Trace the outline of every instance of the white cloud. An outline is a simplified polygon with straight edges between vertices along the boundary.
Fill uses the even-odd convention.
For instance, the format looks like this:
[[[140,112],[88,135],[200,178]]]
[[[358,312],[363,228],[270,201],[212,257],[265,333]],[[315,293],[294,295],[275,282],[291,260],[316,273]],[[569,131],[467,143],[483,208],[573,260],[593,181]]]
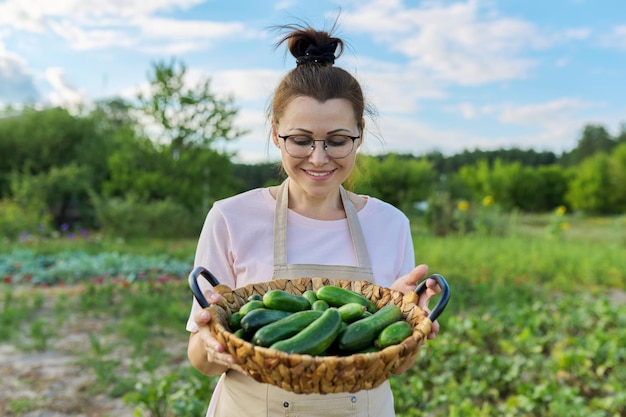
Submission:
[[[526,55],[528,50],[548,47],[554,43],[586,38],[590,34],[588,29],[570,29],[560,33],[545,33],[532,23],[519,19],[500,16],[487,1],[469,0],[446,4],[439,2],[427,2],[418,7],[408,7],[398,0],[373,0],[368,2],[361,2],[353,11],[344,13],[341,20],[351,31],[370,33],[379,44],[388,46],[391,50],[402,53],[414,65],[430,72],[436,78],[464,85],[473,85],[505,80],[526,78],[531,69],[539,63]]]
[[[497,112],[499,120],[503,123],[524,125],[529,126],[541,126],[548,127],[562,124],[564,121],[573,119],[578,111],[594,106],[599,105],[574,98],[562,98],[542,103],[526,105],[517,105],[506,103],[500,105],[491,111]]]
[[[136,41],[136,37],[124,36],[119,30],[102,28],[88,28],[82,27],[69,20],[62,20],[60,21],[51,21],[49,24],[51,30],[57,35],[64,39],[72,49],[79,50],[88,50],[113,46],[131,47]]]
[[[282,76],[284,76],[284,72],[275,70],[254,69],[248,70],[239,70],[221,71],[210,75],[212,89],[221,94],[232,95],[237,102],[261,102],[261,108],[269,100]]]
[[[613,27],[609,33],[602,36],[600,40],[601,45],[605,47],[618,49],[622,50],[626,50],[626,25],[619,25],[614,27]]]
[[[34,76],[28,68],[26,62],[20,57],[10,52],[5,50],[4,45],[0,41],[0,102],[3,104],[18,102],[30,102],[34,103],[39,100],[40,95],[35,85]]]
[[[426,75],[420,68],[377,61],[364,57],[359,57],[357,66],[365,69],[354,73],[361,83],[367,98],[372,102],[382,111],[386,113],[408,113],[417,111],[419,99],[440,99],[447,96],[439,82]]]
[[[62,68],[48,68],[45,72],[45,78],[53,89],[49,96],[49,100],[51,104],[71,108],[85,103],[85,93],[72,86],[66,78]]]
[[[149,15],[157,12],[170,11],[177,8],[185,9],[203,2],[204,0],[71,0],[31,0],[27,2],[19,0],[8,0],[0,5],[0,25],[7,25],[16,29],[43,32],[48,28],[48,21],[56,19],[67,19],[92,25],[96,21],[111,19],[118,21],[122,19],[139,15]]]
[[[34,0],[29,2],[27,6],[16,0],[10,0],[0,5],[0,25],[14,29],[42,33],[50,32],[64,39],[72,49],[85,50],[110,47],[134,47],[141,51],[177,54],[210,46],[211,42],[236,35],[256,36],[239,22],[217,22],[193,20],[179,20],[156,17],[155,13],[179,8],[184,9],[203,2],[203,0],[134,0],[130,1],[76,0]]]

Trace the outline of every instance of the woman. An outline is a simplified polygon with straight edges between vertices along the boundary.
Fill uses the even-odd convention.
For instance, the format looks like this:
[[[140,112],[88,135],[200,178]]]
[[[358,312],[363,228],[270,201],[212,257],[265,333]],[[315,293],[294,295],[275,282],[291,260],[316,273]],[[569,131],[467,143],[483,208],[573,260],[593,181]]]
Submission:
[[[271,140],[281,152],[282,163],[287,179],[279,186],[252,190],[216,203],[208,213],[197,247],[195,265],[207,268],[224,284],[232,288],[276,278],[316,277],[321,276],[343,279],[366,280],[404,292],[412,291],[428,270],[425,265],[414,266],[414,252],[408,219],[396,208],[375,198],[348,193],[342,186],[354,167],[357,151],[363,142],[365,102],[360,85],[351,74],[333,65],[343,50],[343,42],[326,32],[289,26],[290,32],[279,43],[287,42],[289,51],[296,59],[296,68],[289,72],[276,89],[269,113],[271,124]],[[388,381],[374,389],[352,394],[295,394],[271,385],[260,383],[245,375],[208,330],[209,315],[194,302],[187,328],[191,333],[187,355],[194,367],[208,375],[222,375],[209,405],[208,416],[394,416],[393,397]],[[429,278],[426,292],[420,298],[420,306],[426,309],[430,298],[440,290],[435,281]],[[211,303],[218,301],[219,297],[205,284],[206,298]],[[431,339],[438,330],[438,324],[434,323]]]

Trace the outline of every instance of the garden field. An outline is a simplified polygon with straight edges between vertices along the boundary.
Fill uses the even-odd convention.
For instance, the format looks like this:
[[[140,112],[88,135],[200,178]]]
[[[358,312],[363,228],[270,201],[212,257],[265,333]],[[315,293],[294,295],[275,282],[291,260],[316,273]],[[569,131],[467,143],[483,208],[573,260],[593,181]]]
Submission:
[[[416,365],[407,373],[391,377],[398,416],[495,417],[624,417],[626,412],[626,218],[587,218],[570,216],[554,230],[549,216],[522,216],[511,218],[507,233],[501,236],[476,234],[433,237],[416,218],[414,233],[416,258],[447,279],[451,289],[451,301],[440,319],[441,332],[421,349]],[[3,242],[0,258],[0,415],[33,417],[106,416],[203,416],[215,379],[200,375],[187,364],[185,326],[192,296],[186,282],[194,250],[195,241],[123,241],[88,234],[44,240],[32,236],[17,242]]]

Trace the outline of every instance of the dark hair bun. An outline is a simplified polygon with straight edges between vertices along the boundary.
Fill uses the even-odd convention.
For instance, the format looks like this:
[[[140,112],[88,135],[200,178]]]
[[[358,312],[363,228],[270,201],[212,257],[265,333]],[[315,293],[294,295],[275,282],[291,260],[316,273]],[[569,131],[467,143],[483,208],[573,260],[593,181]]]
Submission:
[[[288,51],[296,58],[297,65],[311,63],[324,65],[328,64],[332,65],[336,59],[342,54],[344,45],[342,40],[332,36],[329,32],[323,31],[318,31],[310,27],[304,28],[300,27],[286,26],[285,29],[292,30],[277,43],[278,46],[287,40]]]

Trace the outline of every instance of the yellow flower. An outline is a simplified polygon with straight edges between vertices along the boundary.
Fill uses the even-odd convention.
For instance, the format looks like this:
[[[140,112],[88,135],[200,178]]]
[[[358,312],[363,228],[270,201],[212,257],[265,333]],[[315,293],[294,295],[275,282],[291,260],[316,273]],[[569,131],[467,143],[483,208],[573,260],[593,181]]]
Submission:
[[[556,209],[556,215],[559,216],[564,216],[567,211],[566,207],[562,205]]]
[[[569,230],[570,228],[570,224],[568,222],[564,222],[560,224],[560,229],[563,230]]]
[[[494,198],[491,196],[485,196],[483,200],[483,206],[487,207],[493,204],[494,202]]]
[[[458,208],[459,211],[467,211],[469,207],[469,203],[467,201],[463,200],[461,200],[458,204],[457,208]]]

